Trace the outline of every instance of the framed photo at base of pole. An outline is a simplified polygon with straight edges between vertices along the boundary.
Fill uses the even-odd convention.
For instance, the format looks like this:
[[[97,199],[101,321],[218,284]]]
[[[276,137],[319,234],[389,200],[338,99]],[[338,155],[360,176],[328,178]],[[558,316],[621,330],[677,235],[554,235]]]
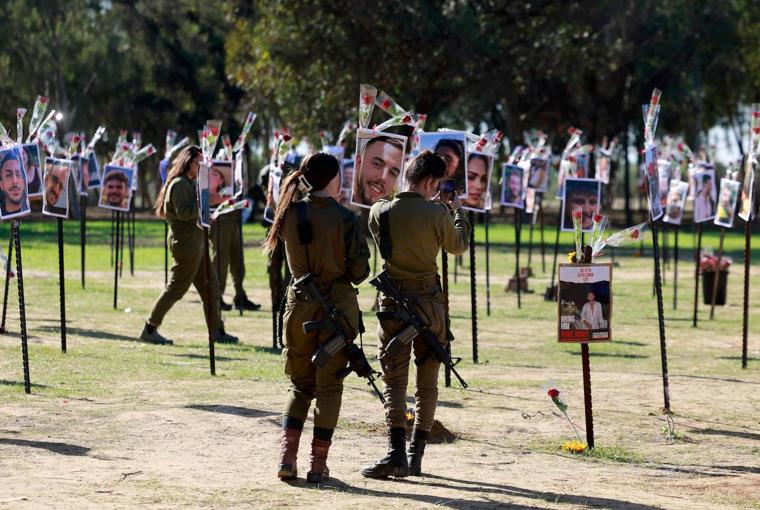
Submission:
[[[601,264],[559,264],[558,311],[558,342],[563,343],[591,343],[611,341],[612,293],[612,263]]]

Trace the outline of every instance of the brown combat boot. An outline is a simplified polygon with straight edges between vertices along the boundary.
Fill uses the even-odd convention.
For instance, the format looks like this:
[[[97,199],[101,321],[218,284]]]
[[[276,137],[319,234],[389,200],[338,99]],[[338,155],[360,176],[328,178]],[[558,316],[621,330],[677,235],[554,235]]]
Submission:
[[[297,456],[301,433],[301,429],[289,428],[284,428],[282,432],[280,447],[280,458],[278,472],[278,476],[281,480],[286,481],[297,479]]]
[[[307,482],[314,483],[321,483],[329,477],[329,469],[326,464],[326,462],[331,442],[323,439],[313,438],[312,443],[312,449],[310,459],[310,468],[307,474]]]

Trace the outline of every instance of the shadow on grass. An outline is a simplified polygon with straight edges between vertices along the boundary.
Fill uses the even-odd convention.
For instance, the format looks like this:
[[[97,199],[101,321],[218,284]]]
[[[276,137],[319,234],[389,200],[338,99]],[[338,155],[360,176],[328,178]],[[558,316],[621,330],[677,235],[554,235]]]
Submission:
[[[625,500],[533,490],[510,485],[467,480],[427,474],[421,479],[407,479],[397,482],[398,488],[392,491],[381,491],[350,485],[340,480],[331,478],[322,486],[350,493],[380,497],[400,498],[415,502],[451,508],[518,508],[523,509],[544,508],[506,502],[489,498],[489,495],[513,498],[523,498],[543,501],[554,504],[559,503],[567,503],[584,507],[589,506],[615,509],[646,510],[662,510],[662,507],[640,504]],[[414,493],[406,493],[401,490],[405,487],[430,487],[449,490],[461,491],[462,496],[473,494],[479,495],[478,499],[468,499],[464,497],[451,497]],[[305,487],[311,485],[299,482],[292,484]]]
[[[67,327],[67,334],[80,336],[89,338],[111,340],[126,341],[139,342],[137,336],[129,336],[105,332],[89,329]],[[37,326],[32,330],[50,333],[60,333],[60,327],[50,326]]]
[[[647,355],[630,354],[612,353],[594,352],[590,352],[590,357],[609,358],[632,359],[647,359],[651,357]],[[582,352],[570,351],[569,353],[575,356],[580,356]]]
[[[35,448],[47,450],[54,453],[70,456],[85,456],[92,450],[86,447],[64,443],[27,440],[6,438],[0,438],[0,444],[25,447]]]
[[[632,341],[615,341],[612,343],[617,344],[633,346],[639,346],[644,347],[642,346],[647,346],[648,344],[642,342]]]
[[[21,381],[0,380],[0,386],[16,386],[23,387],[25,382]],[[48,386],[46,385],[36,384],[32,383],[30,387],[37,388],[48,388]]]
[[[708,429],[696,429],[695,427],[694,432],[699,434],[710,435],[716,435],[732,437],[760,441],[760,433],[747,432],[737,431],[732,431],[720,429],[706,428]],[[758,468],[759,473],[760,472],[760,468]]]
[[[178,357],[182,357],[194,359],[208,360],[209,356],[206,355],[187,353],[188,354],[172,354],[173,356]],[[215,361],[246,361],[246,358],[228,357],[215,355]]]
[[[216,404],[192,404],[184,406],[185,408],[189,409],[226,414],[250,418],[261,418],[275,416],[279,415],[279,412],[273,412],[228,405]]]

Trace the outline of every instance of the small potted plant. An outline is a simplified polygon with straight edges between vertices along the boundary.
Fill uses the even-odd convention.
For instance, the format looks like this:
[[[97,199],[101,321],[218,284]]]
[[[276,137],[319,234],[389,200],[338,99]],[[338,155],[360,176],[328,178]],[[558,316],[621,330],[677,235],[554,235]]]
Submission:
[[[731,258],[726,256],[721,257],[719,261],[717,256],[708,253],[703,255],[700,260],[700,271],[702,275],[703,303],[707,305],[711,304],[715,279],[715,273],[719,271],[716,305],[725,305],[726,302],[728,269],[732,263]]]

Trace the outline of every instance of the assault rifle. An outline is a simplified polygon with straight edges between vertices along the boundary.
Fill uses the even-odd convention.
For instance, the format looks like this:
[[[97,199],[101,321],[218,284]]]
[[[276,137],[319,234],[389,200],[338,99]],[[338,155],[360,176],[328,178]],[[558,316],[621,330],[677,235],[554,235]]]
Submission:
[[[393,283],[386,271],[382,271],[368,282],[382,293],[396,302],[396,309],[392,311],[384,311],[378,312],[378,318],[383,319],[387,318],[399,320],[406,325],[388,344],[377,358],[381,359],[386,356],[396,356],[403,347],[411,343],[417,336],[421,337],[434,357],[454,374],[463,388],[468,388],[467,384],[454,368],[462,358],[452,358],[445,348],[416,311],[413,305],[417,305],[417,301],[402,294]],[[426,358],[414,360],[418,366],[425,362]]]
[[[307,299],[318,303],[325,312],[325,318],[319,321],[308,321],[303,324],[303,332],[308,333],[318,331],[328,331],[331,337],[315,351],[311,358],[312,363],[320,368],[324,368],[332,357],[337,352],[344,348],[349,365],[337,373],[337,377],[342,379],[353,371],[359,376],[366,379],[383,404],[385,399],[375,383],[378,372],[374,371],[367,359],[362,349],[353,342],[356,334],[349,335],[343,325],[348,325],[347,320],[342,312],[329,303],[316,284],[311,273],[307,273],[293,282],[293,287],[305,295]]]

